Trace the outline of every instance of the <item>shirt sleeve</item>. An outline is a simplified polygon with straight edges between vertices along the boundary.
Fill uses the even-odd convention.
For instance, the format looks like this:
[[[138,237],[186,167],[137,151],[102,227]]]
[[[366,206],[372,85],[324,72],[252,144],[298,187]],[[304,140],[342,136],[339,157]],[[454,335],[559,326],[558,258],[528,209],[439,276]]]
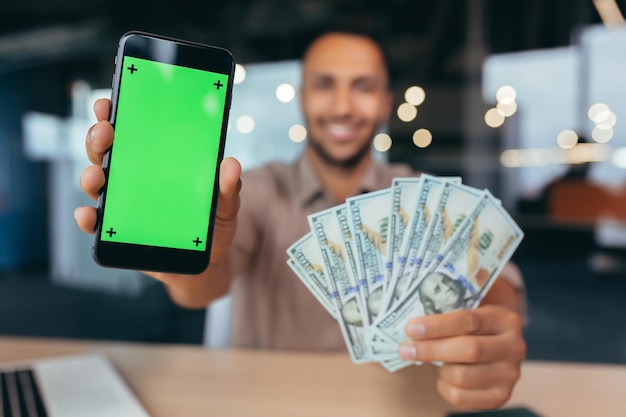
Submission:
[[[231,272],[233,276],[237,276],[248,269],[254,261],[261,238],[262,232],[261,228],[263,224],[258,220],[264,218],[267,207],[269,197],[268,182],[258,178],[260,172],[253,171],[251,172],[244,172],[242,176],[242,186],[240,192],[240,207],[237,219],[237,227],[233,242],[229,253],[229,257]]]
[[[505,265],[498,278],[503,279],[512,285],[517,292],[518,300],[518,304],[520,307],[520,313],[523,319],[524,324],[528,324],[527,303],[527,295],[524,280],[521,272],[518,266],[514,263],[510,261]]]

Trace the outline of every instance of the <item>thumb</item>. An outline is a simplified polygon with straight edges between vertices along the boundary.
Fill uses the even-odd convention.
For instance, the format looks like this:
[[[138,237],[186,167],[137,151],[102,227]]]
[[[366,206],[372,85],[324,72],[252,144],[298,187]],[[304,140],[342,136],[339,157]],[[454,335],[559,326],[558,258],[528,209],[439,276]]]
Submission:
[[[239,207],[239,192],[241,188],[241,180],[240,178],[242,169],[240,163],[235,159],[230,157],[224,159],[220,165],[219,194],[217,212],[217,218],[224,221],[235,220]]]
[[[211,251],[211,262],[219,262],[228,251],[235,234],[237,221],[237,216],[240,204],[239,190],[241,189],[241,167],[238,161],[233,158],[225,158],[222,162],[220,166],[219,191],[213,237],[213,243]]]

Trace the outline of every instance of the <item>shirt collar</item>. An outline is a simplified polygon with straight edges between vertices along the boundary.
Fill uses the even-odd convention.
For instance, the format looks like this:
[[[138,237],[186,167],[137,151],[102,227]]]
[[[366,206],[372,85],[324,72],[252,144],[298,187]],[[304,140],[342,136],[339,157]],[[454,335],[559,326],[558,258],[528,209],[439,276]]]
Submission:
[[[295,199],[299,202],[302,207],[306,207],[317,199],[325,196],[325,191],[310,163],[303,152],[293,163],[293,194]],[[361,182],[359,189],[359,193],[365,193],[377,190],[390,185],[381,183],[385,177],[381,172],[384,168],[383,164],[373,159],[373,162],[367,170]]]
[[[366,172],[361,182],[359,193],[366,193],[389,187],[390,183],[387,181],[387,177],[384,172],[385,165],[377,160],[373,157],[372,163]]]

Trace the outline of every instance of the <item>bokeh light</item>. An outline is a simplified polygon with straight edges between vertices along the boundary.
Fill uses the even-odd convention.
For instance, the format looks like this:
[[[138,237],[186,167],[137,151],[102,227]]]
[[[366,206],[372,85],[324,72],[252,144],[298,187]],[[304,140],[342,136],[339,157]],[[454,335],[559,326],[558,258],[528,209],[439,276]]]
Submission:
[[[578,142],[578,136],[576,132],[568,129],[569,130],[564,130],[559,133],[557,137],[557,142],[558,146],[564,149],[570,149],[574,147]]]
[[[409,103],[402,103],[397,110],[397,114],[399,119],[404,122],[409,122],[415,119],[417,115],[417,108],[413,105]]]
[[[617,167],[622,169],[626,169],[626,148],[622,147],[614,150],[612,154],[611,159],[612,163]]]
[[[425,148],[429,146],[432,142],[432,134],[429,130],[421,128],[415,131],[412,136],[413,141],[414,145],[420,148]]]
[[[234,84],[241,84],[246,78],[247,73],[245,67],[241,64],[236,64],[235,67],[235,71],[233,81]]]
[[[485,114],[484,118],[485,122],[489,127],[496,128],[502,125],[505,120],[505,116],[499,110],[495,108],[490,108]]]
[[[421,105],[425,100],[426,96],[425,92],[423,88],[418,86],[411,86],[406,90],[404,95],[406,102],[412,105],[417,106]]]
[[[612,129],[615,125],[617,120],[617,116],[611,111],[610,111],[605,119],[601,121],[597,122],[596,128],[597,127],[600,129]]]
[[[291,126],[288,133],[289,137],[292,141],[297,143],[305,140],[307,136],[307,131],[305,127],[304,126],[299,124],[294,124],[296,125]]]
[[[254,119],[251,117],[247,115],[243,115],[238,118],[236,124],[238,130],[242,133],[246,134],[252,132],[254,128],[255,124]]]
[[[497,102],[496,109],[502,113],[505,117],[509,117],[516,113],[517,109],[517,104],[514,100],[511,103],[505,104],[501,102]]]
[[[597,103],[589,107],[588,114],[589,119],[596,123],[600,123],[608,118],[610,113],[610,109],[608,105],[604,103]]]
[[[376,150],[380,152],[386,152],[391,148],[392,144],[392,140],[390,136],[388,134],[384,133],[380,133],[375,136],[373,141],[373,145]]]
[[[605,143],[610,141],[613,137],[614,133],[613,129],[602,129],[598,127],[595,127],[592,131],[591,135],[593,140],[599,143]]]
[[[295,95],[295,89],[292,85],[287,83],[284,83],[279,85],[276,89],[275,93],[278,100],[284,103],[289,103],[294,99]]]
[[[499,88],[496,93],[496,100],[500,103],[505,104],[509,104],[515,101],[517,93],[514,87],[508,85],[504,85]]]

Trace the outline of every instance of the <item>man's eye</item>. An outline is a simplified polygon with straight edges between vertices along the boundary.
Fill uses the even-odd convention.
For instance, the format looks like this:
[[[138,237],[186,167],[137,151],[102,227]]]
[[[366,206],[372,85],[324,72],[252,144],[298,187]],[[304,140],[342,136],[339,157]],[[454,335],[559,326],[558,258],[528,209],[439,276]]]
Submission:
[[[320,81],[316,81],[313,85],[314,88],[320,90],[326,90],[331,88],[332,87],[332,83],[326,80],[318,80]]]
[[[438,284],[434,289],[434,293],[437,294],[441,291],[441,288]]]
[[[369,92],[374,91],[375,87],[372,83],[366,82],[362,82],[355,84],[355,88],[357,91],[364,92]]]

